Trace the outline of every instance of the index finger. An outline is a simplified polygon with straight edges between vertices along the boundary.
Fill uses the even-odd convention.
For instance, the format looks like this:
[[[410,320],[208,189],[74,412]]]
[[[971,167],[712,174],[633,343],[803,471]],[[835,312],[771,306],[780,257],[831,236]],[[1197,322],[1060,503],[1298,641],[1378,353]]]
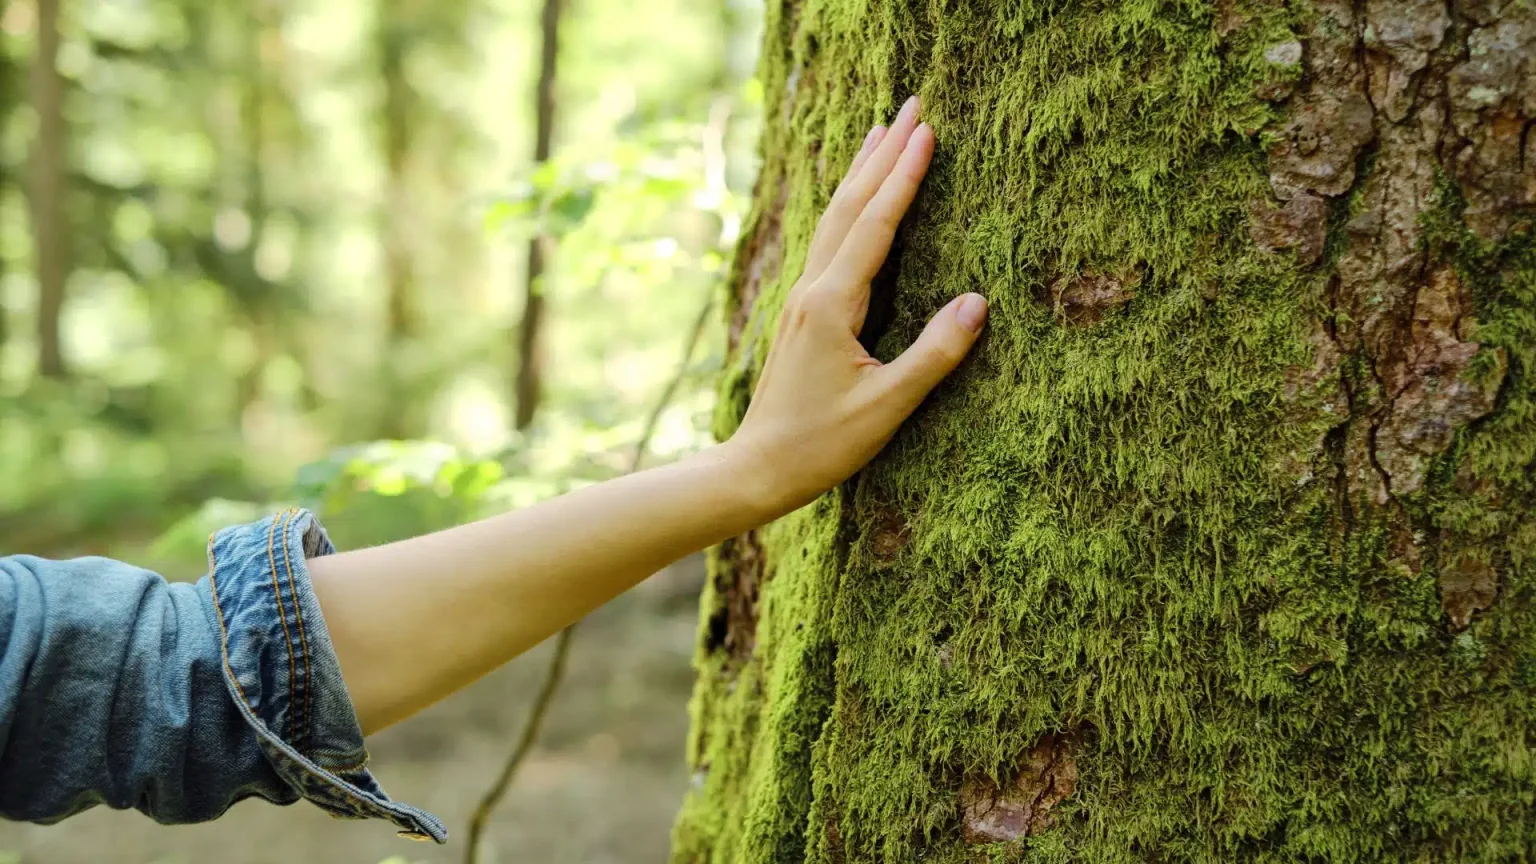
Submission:
[[[900,223],[913,201],[930,163],[934,147],[934,135],[931,127],[923,122],[912,134],[893,169],[850,228],[827,270],[833,277],[831,283],[844,289],[867,294],[869,284],[885,261]]]

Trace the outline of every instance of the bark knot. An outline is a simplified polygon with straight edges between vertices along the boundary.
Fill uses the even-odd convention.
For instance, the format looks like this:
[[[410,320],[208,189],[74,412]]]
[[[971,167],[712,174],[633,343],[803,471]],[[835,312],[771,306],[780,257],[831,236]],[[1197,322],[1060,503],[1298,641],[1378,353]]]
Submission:
[[[1048,289],[1054,315],[1058,323],[1080,327],[1091,325],[1101,320],[1106,313],[1125,305],[1133,299],[1142,279],[1140,264],[1111,272],[1104,272],[1086,269],[1076,273],[1057,275],[1049,284]]]
[[[1078,738],[1074,733],[1046,734],[1025,756],[1014,777],[1001,787],[985,776],[972,776],[965,780],[960,793],[960,802],[963,809],[961,831],[963,842],[973,845],[1008,841],[1041,833],[1054,823],[1053,808],[1075,792],[1078,775],[1075,753]]]

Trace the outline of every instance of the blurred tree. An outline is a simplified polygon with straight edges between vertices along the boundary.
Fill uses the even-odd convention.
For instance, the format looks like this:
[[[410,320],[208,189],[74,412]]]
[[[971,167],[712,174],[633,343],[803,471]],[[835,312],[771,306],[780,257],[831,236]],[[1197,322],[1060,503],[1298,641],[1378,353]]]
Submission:
[[[537,231],[529,242],[525,268],[522,318],[519,326],[515,400],[515,429],[524,430],[532,423],[540,396],[543,356],[542,320],[545,306],[544,281],[548,264],[554,260],[556,238],[544,231]],[[536,171],[550,159],[556,116],[560,24],[566,0],[542,0],[540,20],[540,57],[535,93],[535,126],[533,160]]]
[[[467,20],[473,6],[468,0],[410,0],[377,4],[374,53],[382,90],[379,112],[379,139],[384,165],[381,243],[384,266],[387,367],[392,377],[391,398],[383,400],[380,434],[390,438],[414,438],[427,434],[429,398],[442,381],[453,376],[453,363],[433,364],[424,355],[428,319],[426,299],[417,292],[424,270],[433,273],[434,293],[444,292],[468,273],[466,260],[455,260],[453,235],[459,201],[451,199],[458,179],[450,168],[472,130],[456,104],[441,102],[442,94],[427,91],[432,67],[468,68]]]
[[[15,108],[21,101],[20,87],[18,83],[19,76],[8,49],[8,39],[4,39],[4,30],[0,27],[0,211],[5,207],[13,184],[12,171],[3,146]],[[4,380],[6,351],[10,338],[9,305],[5,288],[10,263],[7,255],[0,248],[0,380]],[[10,0],[0,0],[0,23],[5,20],[9,7]]]
[[[11,0],[3,14],[0,41],[18,92],[0,118],[0,301],[7,308],[0,461],[13,469],[0,489],[0,534],[32,551],[71,551],[154,533],[209,498],[282,498],[294,470],[341,446],[378,437],[441,438],[459,445],[466,460],[497,453],[510,475],[485,510],[526,503],[618,471],[672,362],[673,345],[717,275],[752,165],[744,158],[756,105],[747,88],[727,87],[743,108],[735,133],[719,124],[717,6],[696,0],[660,0],[644,20],[613,28],[614,0],[561,9],[558,122],[546,124],[551,144],[536,166],[538,100],[508,112],[506,92],[539,93],[540,0],[384,4],[374,0],[137,0],[56,0],[66,162],[60,210],[68,239],[67,309],[56,326],[68,380],[41,382],[37,235],[28,230],[37,124],[27,103],[27,66],[38,53],[36,0]],[[505,278],[536,234],[548,237],[540,281],[563,313],[542,319],[540,342],[562,359],[539,376],[538,431],[513,437],[518,303]],[[697,445],[711,395],[706,380],[718,353],[702,353],[658,427],[652,456],[664,458]],[[516,225],[506,249],[486,240],[477,203],[499,191],[507,172],[537,187],[538,214]],[[400,510],[392,529],[436,524],[410,495],[369,503]]]
[[[36,0],[34,45],[31,74],[31,104],[35,113],[36,128],[31,149],[29,197],[34,248],[34,268],[37,284],[37,369],[42,376],[63,379],[67,371],[62,351],[60,324],[70,270],[71,230],[67,220],[69,185],[69,153],[64,108],[66,83],[58,67],[61,0]]]
[[[413,34],[405,16],[422,8],[423,3],[382,0],[377,8],[377,54],[383,90],[381,110],[381,147],[386,166],[382,239],[386,293],[386,340],[390,371],[398,384],[394,392],[408,398],[385,400],[380,434],[389,438],[406,438],[420,433],[420,420],[414,416],[407,389],[405,363],[419,330],[416,313],[415,278],[412,245],[419,239],[414,229],[408,168],[413,130],[412,118],[414,95],[406,76],[406,61]]]
[[[415,95],[406,76],[407,54],[415,35],[412,17],[429,4],[416,0],[382,0],[378,7],[377,53],[383,90],[381,110],[381,145],[386,167],[383,214],[383,247],[386,293],[386,340],[392,371],[402,387],[394,392],[406,396],[404,364],[421,329],[417,320],[413,244],[419,241],[414,219],[408,170],[414,129],[413,119]],[[421,432],[419,419],[412,417],[411,399],[386,400],[381,434],[385,437],[406,438]]]
[[[730,347],[716,424],[723,438],[742,420],[819,217],[869,128],[918,92],[938,140],[934,163],[873,288],[861,338],[879,360],[895,359],[939,308],[965,291],[984,291],[993,311],[980,343],[867,469],[806,508],[718,547],[702,608],[689,754],[695,779],[673,835],[677,863],[1516,861],[1536,853],[1536,159],[1536,3],[1376,2],[827,3],[773,0],[765,26],[763,170],[731,278]]]

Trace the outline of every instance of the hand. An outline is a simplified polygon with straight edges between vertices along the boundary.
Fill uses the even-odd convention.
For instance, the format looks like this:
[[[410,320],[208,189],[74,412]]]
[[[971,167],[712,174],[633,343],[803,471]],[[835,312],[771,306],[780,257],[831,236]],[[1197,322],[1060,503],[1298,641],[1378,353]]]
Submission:
[[[888,255],[896,231],[927,170],[935,144],[932,128],[917,122],[919,102],[915,96],[907,102],[888,131],[879,125],[872,129],[820,221],[811,244],[805,270],[789,294],[774,341],[742,425],[726,446],[744,452],[769,491],[771,511],[789,512],[846,479],[875,456],[932,389],[961,362],[976,339],[987,315],[986,299],[975,293],[956,298],[934,315],[916,342],[889,365],[871,357],[857,340],[868,311],[871,281]]]

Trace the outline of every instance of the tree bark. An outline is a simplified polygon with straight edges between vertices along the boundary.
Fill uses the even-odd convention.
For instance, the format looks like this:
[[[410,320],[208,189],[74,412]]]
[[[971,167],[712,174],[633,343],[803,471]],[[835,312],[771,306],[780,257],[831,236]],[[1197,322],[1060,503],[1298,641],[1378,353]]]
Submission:
[[[60,0],[36,0],[36,32],[31,79],[31,98],[37,124],[30,157],[31,184],[29,197],[34,245],[34,265],[38,288],[37,322],[39,374],[51,378],[65,378],[66,368],[61,348],[60,323],[69,272],[69,231],[65,210],[68,191],[67,129],[63,112],[64,80],[57,68]]]
[[[761,75],[768,95],[761,179],[731,280],[730,345],[716,432],[728,436],[745,410],[780,308],[820,212],[867,130],[916,91],[939,138],[934,165],[874,291],[865,340],[887,361],[909,344],[931,312],[967,289],[991,298],[991,322],[976,350],[864,472],[809,507],[716,549],[702,611],[689,753],[695,780],[674,832],[676,862],[1506,861],[1536,856],[1536,340],[1536,5],[1498,0],[1313,0],[1311,4],[1114,2],[1062,5],[768,1]]]
[[[515,429],[524,430],[531,424],[541,395],[543,358],[544,274],[555,253],[555,241],[552,236],[541,234],[530,239],[524,285],[524,306],[518,333],[518,364],[515,387]],[[541,35],[540,66],[536,84],[536,116],[533,161],[536,166],[545,163],[551,156],[556,110],[556,90],[558,77],[559,32],[565,0],[543,0],[541,12]]]

